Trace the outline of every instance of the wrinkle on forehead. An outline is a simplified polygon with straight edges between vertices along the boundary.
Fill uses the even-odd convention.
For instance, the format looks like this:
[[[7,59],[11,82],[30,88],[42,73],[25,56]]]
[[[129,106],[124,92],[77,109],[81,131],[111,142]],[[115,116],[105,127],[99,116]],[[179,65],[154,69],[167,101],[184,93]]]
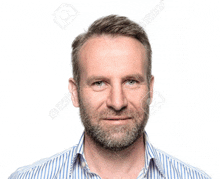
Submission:
[[[90,73],[91,72],[96,73],[100,73],[96,75],[101,75],[104,73],[112,74],[113,75],[117,72],[125,73],[129,72],[128,69],[132,73],[137,73],[137,70],[142,73],[146,74],[145,68],[147,63],[146,56],[146,52],[145,48],[142,43],[135,39],[130,37],[120,36],[114,37],[108,36],[91,37],[82,47],[80,51],[80,55],[81,71],[86,75],[95,75]]]

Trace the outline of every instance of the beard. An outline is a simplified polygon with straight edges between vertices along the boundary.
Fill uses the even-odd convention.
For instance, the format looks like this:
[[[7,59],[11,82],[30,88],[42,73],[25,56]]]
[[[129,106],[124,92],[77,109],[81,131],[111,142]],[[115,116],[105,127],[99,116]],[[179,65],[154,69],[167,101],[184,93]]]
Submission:
[[[121,151],[127,148],[133,144],[141,137],[143,133],[149,117],[149,106],[146,99],[143,103],[143,107],[142,111],[127,110],[129,109],[123,107],[120,111],[116,111],[112,108],[109,108],[102,111],[98,112],[85,103],[83,101],[78,92],[78,95],[81,120],[84,126],[86,134],[98,145],[110,151]],[[110,116],[118,117],[123,116],[127,116],[131,118],[129,124],[123,125],[102,125],[102,120]],[[97,122],[95,123],[91,121]],[[121,137],[116,137],[119,136]]]

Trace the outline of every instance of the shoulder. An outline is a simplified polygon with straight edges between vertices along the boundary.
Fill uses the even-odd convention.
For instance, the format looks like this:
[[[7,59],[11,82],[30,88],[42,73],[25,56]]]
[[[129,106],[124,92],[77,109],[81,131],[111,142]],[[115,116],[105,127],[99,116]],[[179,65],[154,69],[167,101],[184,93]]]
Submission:
[[[159,159],[163,166],[167,176],[171,176],[167,178],[174,178],[172,177],[177,176],[178,178],[182,178],[199,179],[210,179],[212,178],[203,171],[184,162],[172,156],[161,150],[157,149],[156,150],[157,154]]]
[[[45,158],[33,163],[33,164],[18,168],[14,173],[12,173],[8,179],[16,179],[20,178],[25,179],[31,179],[32,177],[36,177],[37,179],[42,177],[47,176],[46,178],[50,178],[56,173],[60,170],[63,165],[68,162],[74,152],[75,152],[77,145],[74,146],[52,156],[48,158]],[[38,177],[35,176],[40,176]]]

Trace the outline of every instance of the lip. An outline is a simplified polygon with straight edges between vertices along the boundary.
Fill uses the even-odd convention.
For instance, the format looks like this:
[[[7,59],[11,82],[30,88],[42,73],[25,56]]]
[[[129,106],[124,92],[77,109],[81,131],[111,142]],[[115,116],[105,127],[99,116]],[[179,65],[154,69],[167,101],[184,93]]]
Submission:
[[[108,118],[103,119],[106,120],[126,120],[131,118],[129,117],[119,117],[121,118],[117,117],[110,117]]]

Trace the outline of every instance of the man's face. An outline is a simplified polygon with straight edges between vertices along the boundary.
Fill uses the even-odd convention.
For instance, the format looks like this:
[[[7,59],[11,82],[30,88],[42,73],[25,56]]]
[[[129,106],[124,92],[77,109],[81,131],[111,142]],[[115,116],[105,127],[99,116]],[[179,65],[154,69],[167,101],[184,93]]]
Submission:
[[[80,91],[78,92],[78,96],[80,111],[80,115],[87,135],[98,144],[103,147],[110,150],[117,151],[122,150],[133,144],[143,133],[148,118],[149,108],[147,100],[150,95],[147,82],[146,62],[146,52],[144,47],[138,40],[128,37],[120,36],[116,37],[104,36],[92,37],[82,46],[79,57],[80,63]],[[150,90],[153,90],[153,77],[150,84]]]

